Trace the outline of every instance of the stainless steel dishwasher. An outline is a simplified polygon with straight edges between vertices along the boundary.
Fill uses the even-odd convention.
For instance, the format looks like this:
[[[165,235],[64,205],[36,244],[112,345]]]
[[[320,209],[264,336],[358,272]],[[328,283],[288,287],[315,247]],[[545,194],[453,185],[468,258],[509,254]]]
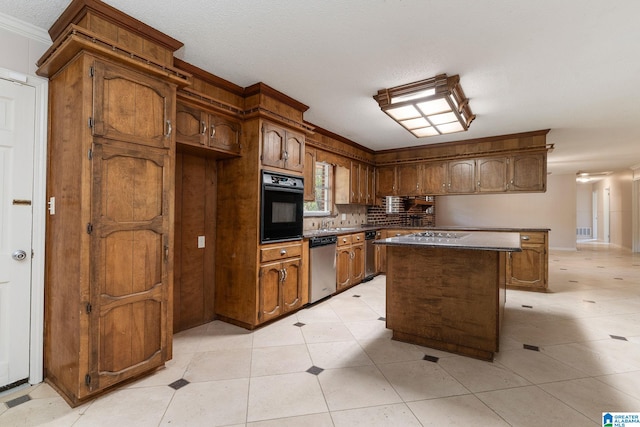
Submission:
[[[376,273],[375,264],[375,251],[374,242],[376,238],[377,233],[375,230],[365,231],[365,274],[364,281],[370,280],[374,277]]]
[[[310,266],[311,274],[309,287],[310,303],[316,302],[336,292],[336,250],[337,236],[332,235],[330,236],[318,236],[310,238],[309,242],[310,252]]]

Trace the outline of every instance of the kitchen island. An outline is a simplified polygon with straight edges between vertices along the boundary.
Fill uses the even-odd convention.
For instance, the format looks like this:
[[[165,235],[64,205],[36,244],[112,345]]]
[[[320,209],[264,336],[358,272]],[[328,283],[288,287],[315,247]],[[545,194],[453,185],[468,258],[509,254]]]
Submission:
[[[493,360],[494,353],[499,350],[499,334],[504,312],[506,288],[506,257],[508,252],[520,252],[520,237],[517,233],[471,231],[467,232],[434,230],[379,240],[374,243],[387,246],[386,308],[386,326],[393,331],[393,339],[434,348],[484,360]]]

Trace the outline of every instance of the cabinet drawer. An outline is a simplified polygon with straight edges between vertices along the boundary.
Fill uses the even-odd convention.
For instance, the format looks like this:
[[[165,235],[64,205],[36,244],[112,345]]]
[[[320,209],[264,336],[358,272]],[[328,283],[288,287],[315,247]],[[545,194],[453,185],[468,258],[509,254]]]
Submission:
[[[301,256],[302,250],[302,246],[299,242],[295,244],[281,244],[270,246],[263,246],[260,250],[260,258],[261,262],[266,262],[289,258],[293,257],[297,257]]]
[[[521,231],[520,236],[521,243],[534,243],[538,244],[541,243],[545,243],[545,233],[535,232],[522,232]]]
[[[349,245],[352,243],[352,235],[340,235],[338,236],[337,245],[338,247],[342,246]]]
[[[365,233],[356,233],[351,235],[351,240],[352,244],[363,243],[365,242]]]

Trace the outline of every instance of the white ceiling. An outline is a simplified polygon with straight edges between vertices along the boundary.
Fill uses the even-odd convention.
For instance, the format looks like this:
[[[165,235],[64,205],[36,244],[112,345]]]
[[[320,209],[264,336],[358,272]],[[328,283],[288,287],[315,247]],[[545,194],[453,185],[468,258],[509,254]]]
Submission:
[[[640,163],[640,24],[640,2],[636,0],[481,0],[181,0],[105,0],[109,4],[186,44],[175,56],[241,86],[263,82],[309,106],[304,119],[374,150],[395,148],[523,132],[550,128],[546,142],[556,145],[548,160],[548,170],[555,174],[624,169]],[[473,113],[477,115],[468,132],[422,139],[415,138],[381,112],[372,96],[380,89],[432,77],[440,73],[459,74]],[[47,30],[68,4],[70,0],[0,0],[0,11]]]

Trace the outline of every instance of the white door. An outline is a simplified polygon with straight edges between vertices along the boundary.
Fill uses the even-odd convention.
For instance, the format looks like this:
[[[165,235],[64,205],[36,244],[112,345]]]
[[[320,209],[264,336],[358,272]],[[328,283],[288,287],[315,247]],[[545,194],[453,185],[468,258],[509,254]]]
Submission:
[[[20,382],[27,379],[29,375],[31,301],[32,225],[33,165],[36,88],[0,79],[0,387]]]

